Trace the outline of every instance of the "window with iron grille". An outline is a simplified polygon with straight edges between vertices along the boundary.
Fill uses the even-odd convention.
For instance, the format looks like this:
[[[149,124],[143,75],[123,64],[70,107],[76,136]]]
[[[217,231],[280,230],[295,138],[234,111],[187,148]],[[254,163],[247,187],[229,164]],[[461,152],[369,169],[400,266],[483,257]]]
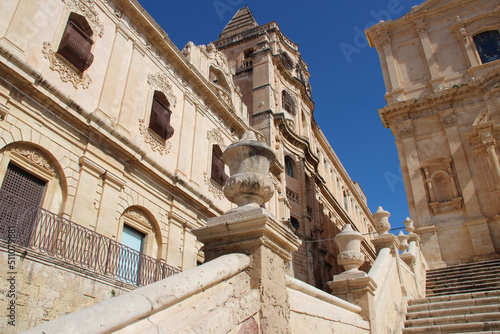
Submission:
[[[482,64],[494,61],[500,59],[500,35],[498,30],[493,30],[480,33],[474,36],[473,39],[480,57]]]
[[[164,94],[158,91],[155,91],[152,105],[149,125],[149,129],[151,130],[164,140],[167,140],[172,137],[174,133],[174,129],[170,125],[171,112],[169,108],[169,103]]]
[[[36,217],[37,209],[41,204],[45,188],[46,182],[29,173],[23,169],[9,162],[1,188],[1,191],[15,196],[2,196],[0,207],[0,237],[4,239],[11,239],[21,245],[25,247],[28,243]],[[7,234],[12,234],[9,238]]]
[[[283,90],[282,93],[282,108],[286,111],[293,115],[297,114],[296,113],[295,106],[295,100],[289,92],[285,90]]]
[[[89,68],[93,62],[94,56],[91,52],[93,42],[92,37],[93,33],[91,28],[84,17],[75,13],[71,13],[70,15],[57,52],[60,55],[75,67],[78,71],[83,72]]]
[[[228,176],[225,171],[225,165],[222,159],[222,152],[219,146],[217,145],[213,145],[212,158],[211,178],[217,183],[222,186],[223,186],[228,178]]]

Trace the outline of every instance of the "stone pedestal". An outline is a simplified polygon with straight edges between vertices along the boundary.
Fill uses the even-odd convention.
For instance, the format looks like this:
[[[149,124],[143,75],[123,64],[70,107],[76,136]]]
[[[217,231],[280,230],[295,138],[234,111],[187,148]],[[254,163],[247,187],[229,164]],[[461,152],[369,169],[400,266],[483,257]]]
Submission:
[[[251,257],[251,265],[248,273],[251,280],[251,289],[259,289],[260,301],[260,310],[257,316],[259,325],[258,333],[289,333],[290,306],[286,286],[286,273],[285,266],[292,258],[292,252],[297,250],[301,242],[288,226],[275,219],[270,212],[260,206],[266,202],[272,197],[274,189],[272,182],[268,178],[269,167],[275,158],[273,151],[266,145],[256,140],[255,135],[249,131],[243,135],[240,141],[229,146],[223,154],[223,160],[229,166],[231,175],[224,187],[224,193],[229,200],[239,206],[221,216],[209,219],[206,226],[192,231],[203,244],[207,261],[228,253],[245,253]]]
[[[208,260],[230,253],[245,253],[251,257],[251,267],[249,272],[251,279],[251,288],[260,290],[261,301],[259,333],[290,333],[289,322],[290,310],[286,285],[286,273],[285,266],[292,258],[292,252],[297,250],[301,242],[288,227],[278,221],[266,210],[262,208],[256,208],[248,210],[234,212],[215,218],[209,219],[207,226],[192,231],[204,245],[205,255]]]

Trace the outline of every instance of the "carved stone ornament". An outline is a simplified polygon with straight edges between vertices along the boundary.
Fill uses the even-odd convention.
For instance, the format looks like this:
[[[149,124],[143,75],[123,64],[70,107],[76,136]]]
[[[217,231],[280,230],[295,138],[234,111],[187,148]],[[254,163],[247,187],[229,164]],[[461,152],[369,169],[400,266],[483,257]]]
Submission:
[[[76,71],[65,61],[59,57],[55,51],[53,51],[52,47],[50,42],[43,42],[43,46],[42,53],[44,54],[44,58],[48,59],[50,63],[50,69],[59,72],[61,80],[64,82],[71,82],[76,89],[81,85],[83,89],[87,89],[90,85],[92,81],[90,77],[86,72],[82,75]]]
[[[337,258],[337,262],[344,267],[345,271],[344,275],[349,274],[360,273],[359,268],[364,261],[365,257],[363,253],[361,253],[361,242],[363,239],[362,235],[358,232],[353,230],[351,224],[346,224],[344,228],[341,233],[337,234],[334,240],[338,247],[340,253]]]
[[[449,127],[453,126],[457,124],[457,119],[455,115],[448,115],[448,116],[441,118],[441,122],[445,127]]]
[[[174,107],[176,106],[176,97],[173,92],[172,87],[172,86],[169,81],[168,77],[166,73],[157,73],[155,74],[149,74],[148,77],[148,83],[154,88],[163,92],[166,96],[171,105]]]
[[[204,181],[207,186],[208,186],[209,192],[210,192],[217,198],[222,199],[224,198],[224,194],[221,186],[214,182],[210,175],[206,172],[204,172]]]
[[[227,181],[223,189],[225,195],[229,201],[238,205],[238,207],[230,212],[247,210],[257,208],[270,200],[274,192],[274,185],[268,176],[271,163],[275,161],[276,157],[271,148],[267,145],[258,141],[253,132],[249,131],[244,133],[240,141],[229,146],[223,153],[222,158],[225,164],[229,166],[231,176]]]
[[[150,226],[150,221],[147,217],[143,212],[136,209],[128,209],[124,214],[124,216],[128,217],[143,224],[147,226]]]
[[[31,162],[37,165],[48,172],[53,175],[57,175],[53,167],[49,162],[47,158],[37,149],[31,148],[18,148],[20,147],[12,149],[14,152],[30,161]]]
[[[390,213],[389,212],[384,210],[381,206],[379,206],[377,211],[373,214],[373,218],[375,221],[375,226],[379,235],[383,234],[387,234],[391,227],[390,223],[389,222]]]
[[[71,11],[75,12],[83,16],[88,20],[91,27],[93,31],[97,36],[102,37],[104,32],[104,26],[100,21],[98,16],[98,12],[95,8],[94,4],[94,0],[62,0],[66,4],[66,8]]]
[[[224,138],[220,129],[216,128],[213,129],[208,131],[207,132],[207,139],[213,144],[218,144],[222,151],[224,151],[227,147],[224,142]]]
[[[163,142],[158,139],[154,136],[150,134],[148,128],[144,123],[145,123],[143,119],[139,119],[140,126],[139,124],[140,133],[144,136],[145,142],[146,143],[150,145],[152,150],[154,151],[158,151],[161,155],[170,153],[171,147],[171,143],[167,141]]]
[[[398,133],[401,138],[401,139],[408,138],[413,136],[414,132],[413,126],[406,126],[408,127],[400,128],[398,132]]]

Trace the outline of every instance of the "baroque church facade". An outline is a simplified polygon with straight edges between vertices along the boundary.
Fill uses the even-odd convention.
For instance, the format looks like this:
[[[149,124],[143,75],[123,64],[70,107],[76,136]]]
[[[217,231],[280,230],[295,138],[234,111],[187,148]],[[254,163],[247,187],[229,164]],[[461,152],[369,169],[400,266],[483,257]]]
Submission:
[[[360,186],[350,178],[313,117],[314,108],[307,66],[294,43],[285,36],[275,21],[259,26],[248,7],[240,9],[213,44],[197,46],[189,42],[183,50],[177,49],[166,34],[135,0],[81,0],[41,1],[14,0],[0,2],[0,250],[5,264],[0,270],[1,277],[15,277],[13,285],[4,278],[0,284],[1,332],[9,332],[9,306],[14,303],[18,330],[31,327],[196,266],[204,261],[202,245],[190,230],[206,225],[208,219],[222,215],[234,206],[224,197],[222,189],[229,172],[222,159],[222,152],[246,131],[254,131],[258,139],[273,148],[277,158],[269,171],[276,191],[266,208],[303,241],[286,270],[296,278],[326,291],[332,276],[343,271],[337,262],[338,250],[332,240],[348,222],[363,235],[361,246],[365,259],[362,269],[367,271],[375,258],[375,251],[370,239],[375,232],[373,219]]]
[[[383,125],[391,130],[395,138],[411,217],[415,219],[416,231],[421,238],[423,252],[431,268],[435,268],[464,263],[498,258],[500,253],[500,152],[499,148],[500,92],[499,80],[500,68],[500,7],[497,1],[445,1],[427,0],[399,19],[380,23],[365,31],[371,46],[376,48],[379,55],[386,89],[387,106],[379,110]]]

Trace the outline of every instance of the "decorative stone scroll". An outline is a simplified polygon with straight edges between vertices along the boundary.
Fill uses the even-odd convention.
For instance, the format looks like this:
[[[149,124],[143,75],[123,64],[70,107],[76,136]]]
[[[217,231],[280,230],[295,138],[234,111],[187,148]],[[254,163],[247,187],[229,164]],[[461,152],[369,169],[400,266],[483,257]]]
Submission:
[[[174,107],[176,106],[176,97],[173,92],[171,83],[169,81],[168,77],[166,73],[158,73],[154,74],[149,74],[148,77],[148,84],[149,84],[154,88],[158,90],[159,90],[165,94],[170,104]]]
[[[94,0],[62,0],[66,4],[66,8],[71,11],[75,12],[83,16],[88,20],[91,27],[93,31],[97,36],[102,37],[104,33],[104,28],[103,24],[99,21],[98,13],[94,5],[95,4]]]
[[[227,146],[226,146],[224,141],[224,137],[221,130],[217,128],[214,128],[214,129],[207,131],[207,139],[213,144],[218,144],[222,151],[224,151],[225,150]]]
[[[222,199],[224,198],[224,194],[221,186],[214,182],[210,175],[206,172],[204,172],[204,181],[205,183],[208,187],[209,192],[210,192],[217,198]]]
[[[152,150],[154,151],[158,151],[161,155],[170,153],[171,147],[172,147],[171,143],[167,141],[163,142],[158,139],[154,136],[149,133],[148,128],[145,124],[145,122],[143,119],[139,119],[139,126],[140,132],[144,137],[145,143],[146,143],[150,145]]]
[[[57,177],[57,175],[53,167],[49,162],[49,161],[38,149],[30,148],[24,148],[18,147],[13,149],[14,152],[30,161],[32,163],[40,167],[51,174]]]
[[[82,75],[75,70],[65,61],[61,59],[53,49],[50,42],[43,42],[43,47],[42,52],[45,58],[49,60],[50,64],[49,68],[59,73],[60,77],[63,82],[71,82],[76,89],[81,85],[83,89],[87,89],[90,85],[92,81],[90,77],[86,72]]]

